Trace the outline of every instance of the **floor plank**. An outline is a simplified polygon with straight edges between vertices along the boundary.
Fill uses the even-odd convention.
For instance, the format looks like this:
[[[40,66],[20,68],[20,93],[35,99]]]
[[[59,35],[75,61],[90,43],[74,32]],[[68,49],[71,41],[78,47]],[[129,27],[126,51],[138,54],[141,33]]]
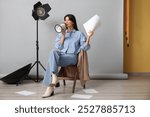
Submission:
[[[93,96],[88,100],[149,100],[150,98],[150,78],[148,77],[131,77],[127,80],[92,80],[88,81],[86,85],[86,89],[92,89],[98,92],[96,93],[85,93],[81,86],[79,81],[77,81],[75,92],[75,94],[85,95],[89,95]],[[54,96],[47,98],[41,98],[41,97],[44,92],[46,87],[43,86],[42,83],[43,82],[37,83],[31,80],[24,80],[22,84],[19,84],[19,86],[7,84],[1,81],[0,82],[0,100],[78,100],[83,99],[79,97],[77,98],[73,98],[72,89],[73,82],[71,81],[66,81],[67,84],[64,88],[62,81],[60,81],[61,85],[59,88],[56,88]],[[21,95],[15,92],[19,92],[21,91],[26,91],[33,92],[36,94],[28,95]]]

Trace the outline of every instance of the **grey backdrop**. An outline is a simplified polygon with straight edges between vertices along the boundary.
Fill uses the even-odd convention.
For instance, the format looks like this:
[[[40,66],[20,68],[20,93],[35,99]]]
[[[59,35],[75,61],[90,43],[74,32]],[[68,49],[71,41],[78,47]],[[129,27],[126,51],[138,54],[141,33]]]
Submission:
[[[41,63],[46,67],[49,53],[53,47],[56,34],[57,34],[54,29],[55,24],[63,22],[63,18],[66,14],[71,13],[75,15],[77,19],[78,26],[81,32],[85,32],[83,25],[87,20],[96,14],[100,15],[100,23],[101,23],[100,27],[96,30],[94,35],[91,41],[91,48],[88,52],[90,69],[90,75],[95,78],[100,77],[111,77],[119,75],[124,75],[123,72],[123,0],[40,0],[44,4],[48,2],[52,9],[49,13],[51,15],[45,20],[39,20],[39,42],[40,50],[39,48],[40,59]],[[6,0],[0,0],[0,15],[1,13],[0,20],[0,75],[1,77],[14,71],[20,68],[29,63],[34,63],[36,59],[36,22],[31,15],[32,13],[33,5],[39,0],[12,0],[14,1]],[[36,65],[29,74],[36,74]],[[44,74],[44,70],[40,66],[40,74],[42,75]]]

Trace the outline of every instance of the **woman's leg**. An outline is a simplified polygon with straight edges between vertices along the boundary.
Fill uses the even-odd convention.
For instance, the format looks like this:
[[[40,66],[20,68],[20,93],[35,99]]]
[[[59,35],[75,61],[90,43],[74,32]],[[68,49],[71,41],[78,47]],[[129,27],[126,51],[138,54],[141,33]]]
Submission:
[[[58,64],[60,56],[60,51],[56,49],[53,49],[50,53],[49,57],[48,64],[44,77],[43,82],[44,85],[48,87],[47,88],[43,96],[41,97],[45,98],[53,95],[54,93],[55,86],[57,82],[58,78],[57,77],[54,73],[57,73],[58,69]]]
[[[57,49],[53,49],[50,53],[48,64],[48,66],[46,70],[43,82],[44,85],[48,86],[47,90],[46,88],[46,91],[42,97],[44,97],[42,98],[48,97],[52,95],[54,91],[54,88],[58,80],[57,76],[56,75],[58,71],[58,67],[61,66],[65,66],[73,64],[76,64],[77,62],[77,56],[73,54],[68,54],[62,53],[58,50]]]
[[[48,61],[48,65],[44,76],[43,83],[45,86],[49,86],[51,84],[52,80],[52,73],[57,73],[58,71],[58,64],[60,56],[60,51],[56,49],[52,49],[54,50],[51,50]]]
[[[61,53],[60,58],[58,65],[62,67],[64,67],[70,65],[75,65],[77,62],[77,55],[71,54]]]

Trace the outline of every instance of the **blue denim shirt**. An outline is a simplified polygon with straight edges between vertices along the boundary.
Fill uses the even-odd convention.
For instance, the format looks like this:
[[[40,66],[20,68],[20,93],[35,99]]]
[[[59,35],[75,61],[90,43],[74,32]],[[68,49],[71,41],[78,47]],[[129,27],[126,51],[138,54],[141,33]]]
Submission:
[[[56,39],[55,48],[59,49],[61,52],[68,53],[77,54],[79,53],[81,49],[85,51],[88,51],[86,50],[90,49],[90,44],[85,44],[86,40],[86,37],[82,32],[74,30],[72,32],[66,31],[65,40],[63,44],[61,46],[60,41],[62,35],[63,34],[59,33],[58,34],[56,37]]]

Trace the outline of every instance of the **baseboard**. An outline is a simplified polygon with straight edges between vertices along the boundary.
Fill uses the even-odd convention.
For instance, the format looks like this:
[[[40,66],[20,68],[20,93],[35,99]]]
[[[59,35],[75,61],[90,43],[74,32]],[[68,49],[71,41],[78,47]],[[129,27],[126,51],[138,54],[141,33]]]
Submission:
[[[131,77],[150,77],[150,72],[135,72],[133,73],[126,73]]]
[[[128,79],[128,74],[124,73],[102,73],[98,74],[90,74],[90,78],[94,80],[99,79],[108,80],[111,79],[109,80],[115,79],[113,80],[117,79],[116,80],[124,79]],[[8,74],[0,74],[0,78],[1,78],[7,75]],[[137,74],[138,73],[134,74],[129,74],[129,76],[132,75],[139,75],[139,73]],[[29,75],[34,78],[35,77],[37,76],[34,75]],[[148,74],[144,74],[148,76],[149,75],[150,77],[150,73]],[[38,77],[42,77],[44,76],[40,76]]]
[[[128,74],[124,73],[103,73],[99,74],[90,74],[90,78],[93,80],[99,79],[102,80],[100,79],[105,80],[123,80],[128,79]]]

